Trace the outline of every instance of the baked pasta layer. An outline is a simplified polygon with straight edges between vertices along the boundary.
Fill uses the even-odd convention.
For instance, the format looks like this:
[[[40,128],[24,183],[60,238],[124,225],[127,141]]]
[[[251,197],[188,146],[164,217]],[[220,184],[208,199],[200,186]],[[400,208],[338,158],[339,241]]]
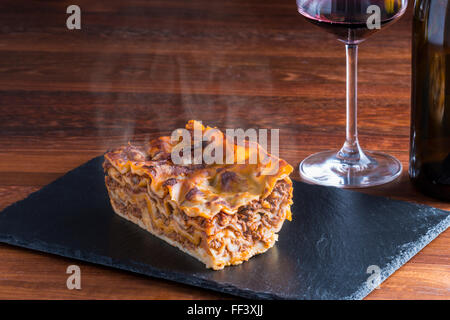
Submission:
[[[264,252],[273,246],[285,219],[291,220],[292,184],[289,175],[292,171],[292,167],[284,161],[266,153],[258,159],[258,163],[222,164],[174,164],[171,158],[171,151],[178,142],[172,142],[170,137],[162,137],[152,141],[145,147],[129,145],[118,148],[105,154],[104,168],[106,185],[114,211],[120,216],[133,222],[153,234],[203,262],[208,267],[217,270],[229,265],[239,264],[256,254]],[[232,148],[236,157],[250,158],[251,152],[266,152],[257,144],[248,144],[242,146],[234,142],[227,141],[226,148]],[[227,140],[227,136],[216,130],[215,138],[207,141],[202,146]],[[190,130],[199,124],[191,120],[185,127]],[[200,126],[203,134],[213,128]],[[266,175],[268,167],[277,169]],[[241,146],[246,153],[239,153]],[[198,146],[192,145],[192,152]]]

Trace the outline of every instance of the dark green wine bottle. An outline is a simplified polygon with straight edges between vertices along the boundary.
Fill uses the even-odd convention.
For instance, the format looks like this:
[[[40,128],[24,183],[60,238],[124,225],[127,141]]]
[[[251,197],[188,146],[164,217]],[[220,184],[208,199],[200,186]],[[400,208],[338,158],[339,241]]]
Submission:
[[[445,200],[450,200],[450,0],[416,0],[414,10],[412,51],[411,137],[409,174],[415,185],[426,194]]]

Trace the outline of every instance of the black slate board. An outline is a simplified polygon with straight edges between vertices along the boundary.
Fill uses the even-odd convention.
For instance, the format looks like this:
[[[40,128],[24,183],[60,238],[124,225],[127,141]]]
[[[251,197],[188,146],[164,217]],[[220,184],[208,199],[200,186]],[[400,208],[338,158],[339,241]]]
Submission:
[[[446,212],[435,208],[382,198],[351,191],[294,182],[293,221],[285,223],[280,233],[280,238],[275,247],[243,264],[218,271],[207,270],[201,263],[114,214],[108,200],[101,165],[104,157],[98,157],[79,167],[25,199],[10,206],[0,213],[0,242],[10,244],[175,281],[250,298],[313,299],[362,299],[373,289],[373,285],[367,283],[369,276],[366,269],[373,264],[381,268],[381,280],[384,280],[450,225],[450,215]]]

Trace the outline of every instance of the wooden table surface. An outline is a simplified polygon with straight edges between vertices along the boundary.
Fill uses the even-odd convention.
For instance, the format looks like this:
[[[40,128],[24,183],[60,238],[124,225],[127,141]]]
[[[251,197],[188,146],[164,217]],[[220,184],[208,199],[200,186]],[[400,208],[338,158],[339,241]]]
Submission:
[[[264,1],[180,0],[76,1],[81,6],[81,30],[67,30],[66,25],[66,8],[75,1],[1,1],[0,15],[0,209],[23,198],[75,167],[113,147],[132,141],[142,141],[169,133],[193,118],[221,128],[280,128],[280,155],[297,168],[294,178],[298,178],[297,166],[302,159],[314,152],[339,147],[343,143],[345,126],[345,47],[328,34],[304,21],[296,11],[295,0]],[[361,191],[426,204],[449,210],[450,205],[421,195],[411,186],[407,174],[409,138],[411,9],[399,22],[374,36],[360,46],[359,73],[359,132],[363,148],[386,151],[399,158],[404,166],[403,175],[394,183]],[[7,299],[81,299],[179,299],[230,298],[227,295],[0,244],[0,298]],[[447,230],[384,282],[368,299],[450,299],[450,230]],[[68,290],[66,269],[69,264],[79,264],[82,274],[82,290]]]

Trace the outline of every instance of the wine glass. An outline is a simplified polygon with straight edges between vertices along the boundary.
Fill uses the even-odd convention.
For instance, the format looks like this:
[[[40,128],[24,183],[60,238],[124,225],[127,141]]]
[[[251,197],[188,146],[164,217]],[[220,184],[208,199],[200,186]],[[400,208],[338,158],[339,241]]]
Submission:
[[[357,134],[357,62],[358,44],[375,32],[399,19],[405,12],[407,5],[407,0],[297,0],[298,12],[310,22],[335,35],[337,39],[345,43],[346,51],[346,109],[347,114],[346,129],[346,139],[342,148],[338,151],[325,151],[314,154],[308,157],[301,162],[299,169],[302,178],[307,181],[323,185],[354,188],[375,186],[389,182],[399,176],[402,170],[402,165],[396,158],[384,153],[372,151],[363,151],[360,147]]]

